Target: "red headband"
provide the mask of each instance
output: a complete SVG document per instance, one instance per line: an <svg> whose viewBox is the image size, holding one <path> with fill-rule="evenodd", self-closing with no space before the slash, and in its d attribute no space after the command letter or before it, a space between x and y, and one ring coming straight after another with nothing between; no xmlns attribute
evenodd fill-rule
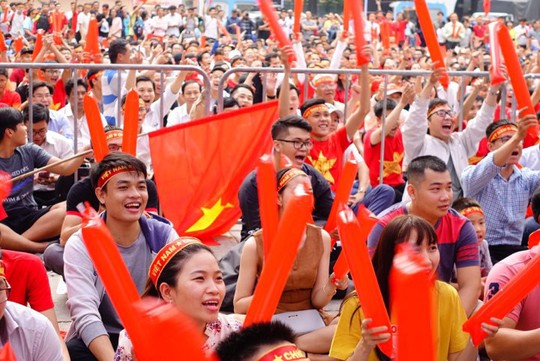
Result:
<svg viewBox="0 0 540 361"><path fill-rule="evenodd" d="M191 237L183 237L164 246L158 253L151 264L149 270L149 277L153 283L156 288L158 287L157 282L163 270L170 260L177 254L185 248L190 245L195 244L203 244L197 238Z"/></svg>
<svg viewBox="0 0 540 361"><path fill-rule="evenodd" d="M110 131L105 133L106 139L107 141L113 139L122 138L123 136L123 131L121 130L112 130Z"/></svg>
<svg viewBox="0 0 540 361"><path fill-rule="evenodd" d="M113 177L121 173L130 172L136 172L136 170L133 166L121 165L123 166L114 167L111 169L105 171L99 176L97 184L97 187L101 188Z"/></svg>
<svg viewBox="0 0 540 361"><path fill-rule="evenodd" d="M259 358L258 361L263 361L288 360L307 360L305 353L299 349L296 345L289 344L284 346L279 346L269 351Z"/></svg>
<svg viewBox="0 0 540 361"><path fill-rule="evenodd" d="M510 131L515 132L517 132L517 129L515 125L508 124L500 127L493 131L489 137L488 141L491 143L497 140L503 134Z"/></svg>
<svg viewBox="0 0 540 361"><path fill-rule="evenodd" d="M318 111L322 111L321 112L329 110L327 105L325 104L318 104L314 105L305 110L305 111L303 114L303 118L307 119L314 113Z"/></svg>
<svg viewBox="0 0 540 361"><path fill-rule="evenodd" d="M460 211L460 212L463 216L468 218L470 215L475 214L480 214L484 217L484 213L480 207L476 206L470 206L472 207L468 207Z"/></svg>
<svg viewBox="0 0 540 361"><path fill-rule="evenodd" d="M286 172L285 173L281 178L278 183L277 193L278 192L279 192L294 178L302 175L306 176L306 173L296 168L292 168Z"/></svg>

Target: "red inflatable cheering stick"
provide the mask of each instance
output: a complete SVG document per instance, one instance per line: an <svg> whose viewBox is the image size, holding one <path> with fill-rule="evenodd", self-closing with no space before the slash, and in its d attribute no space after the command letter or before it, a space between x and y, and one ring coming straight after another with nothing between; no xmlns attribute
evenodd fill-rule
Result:
<svg viewBox="0 0 540 361"><path fill-rule="evenodd" d="M264 256L264 260L267 260L270 253L272 241L274 240L278 225L279 220L277 203L278 199L277 195L276 176L275 168L272 156L265 154L260 158L260 162L257 171L257 179L259 203L259 210L261 221L263 236Z"/></svg>
<svg viewBox="0 0 540 361"><path fill-rule="evenodd" d="M122 148L122 152L130 154L136 157L137 143L137 135L139 131L139 95L136 90L132 89L127 94L126 101L124 105L125 109L124 118L124 126Z"/></svg>
<svg viewBox="0 0 540 361"><path fill-rule="evenodd" d="M342 246L346 256L350 268L350 272L357 292L360 303L366 318L372 318L372 326L387 326L387 330L391 330L390 320L381 294L379 286L368 252L365 240L362 240L362 231L352 210L348 208L344 208L338 212L337 219L337 223ZM393 357L392 339L377 346L389 357Z"/></svg>
<svg viewBox="0 0 540 361"><path fill-rule="evenodd" d="M294 5L294 19L293 34L297 35L300 31L300 24L301 16L303 9L303 0L295 0Z"/></svg>
<svg viewBox="0 0 540 361"><path fill-rule="evenodd" d="M0 361L17 361L16 356L11 345L8 340L8 342L0 349Z"/></svg>
<svg viewBox="0 0 540 361"><path fill-rule="evenodd" d="M345 164L343 171L336 189L336 191L334 199L327 222L324 228L327 232L332 233L336 227L336 216L341 206L347 204L353 184L358 172L358 163L353 159L349 159ZM335 243L336 239L332 239L332 248Z"/></svg>
<svg viewBox="0 0 540 361"><path fill-rule="evenodd" d="M497 33L497 27L502 25L498 22L493 22L488 25L490 46L491 66L490 70L491 84L496 85L507 81L501 68L501 52L498 38Z"/></svg>
<svg viewBox="0 0 540 361"><path fill-rule="evenodd" d="M437 68L445 69L444 73L440 79L440 84L447 90L450 81L445 67L444 59L439 45L431 17L425 0L414 0L415 5L419 22L431 57L434 65Z"/></svg>
<svg viewBox="0 0 540 361"><path fill-rule="evenodd" d="M311 212L313 205L313 197L311 193L306 190L308 186L300 184L294 189L291 197L286 205L280 221L270 255L265 263L244 322L244 326L248 326L255 323L265 322L269 322L272 318L280 299L292 266L296 257L301 240L305 232L307 222L311 217Z"/></svg>
<svg viewBox="0 0 540 361"><path fill-rule="evenodd" d="M348 4L349 9L352 13L352 15L354 22L354 39L356 47L357 57L357 65L360 66L366 64L370 62L369 58L363 54L363 49L366 44L366 41L364 37L364 29L365 25L364 18L362 2L357 0L350 0Z"/></svg>
<svg viewBox="0 0 540 361"><path fill-rule="evenodd" d="M430 269L426 267L422 257L415 251L409 243L397 245L396 254L394 258L390 278L392 309L396 316L396 320L399 327L397 334L397 360L402 361L413 361L420 360L431 361L435 360L435 342L434 303L433 277Z"/></svg>
<svg viewBox="0 0 540 361"><path fill-rule="evenodd" d="M499 25L496 29L501 51L503 55L516 99L518 107L518 109L524 109L520 114L521 116L530 115L536 115L536 113L530 97L529 90L516 52L514 43L507 27L503 25ZM538 137L538 124L533 127L530 127L524 140L524 147L530 146L536 144Z"/></svg>
<svg viewBox="0 0 540 361"><path fill-rule="evenodd" d="M494 324L491 320L492 317L502 319L525 297L540 283L540 249L537 248L534 256L521 271L520 271L497 293L480 307L476 313L467 321L463 324L463 330L471 334L474 345L478 346L487 335L481 328L482 323Z"/></svg>
<svg viewBox="0 0 540 361"><path fill-rule="evenodd" d="M273 34L277 40L281 48L291 44L291 40L287 36L278 22L278 18L275 9L271 0L258 0L259 6L262 13L267 20L270 28ZM295 56L291 55L289 59L288 59L291 63L296 60Z"/></svg>
<svg viewBox="0 0 540 361"><path fill-rule="evenodd" d="M357 216L360 226L361 233L360 238L357 242L367 243L367 239L372 229L377 222L377 218L366 208L361 204L358 209L358 216ZM341 280L349 272L349 268L345 254L345 252L341 252L333 267L334 277L337 280Z"/></svg>
<svg viewBox="0 0 540 361"><path fill-rule="evenodd" d="M95 99L87 94L84 97L83 106L87 119L88 124L95 158L98 163L107 155L108 151L108 147L105 134L100 115L99 108Z"/></svg>

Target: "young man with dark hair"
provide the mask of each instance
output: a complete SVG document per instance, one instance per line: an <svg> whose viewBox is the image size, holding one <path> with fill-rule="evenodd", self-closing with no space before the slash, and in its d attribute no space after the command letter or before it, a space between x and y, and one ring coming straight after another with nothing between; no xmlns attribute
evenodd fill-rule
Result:
<svg viewBox="0 0 540 361"><path fill-rule="evenodd" d="M311 126L306 120L299 116L295 115L291 115L280 119L273 124L271 132L274 145L274 153L278 162L282 154L291 160L293 166L302 170L310 177L315 203L312 214L316 223L325 223L329 215L333 200L333 196L328 183L322 175L314 168L305 162L305 158L313 145L310 138ZM249 232L261 228L259 209L259 203L257 187L256 171L253 171L246 177L241 186L239 192L240 207L242 211L242 239L248 236Z"/></svg>
<svg viewBox="0 0 540 361"><path fill-rule="evenodd" d="M16 92L8 89L7 88L9 77L7 69L0 69L0 102L8 105L9 106L19 108L21 104L21 99L20 95Z"/></svg>
<svg viewBox="0 0 540 361"><path fill-rule="evenodd" d="M46 243L38 243L55 237L60 234L61 225L65 214L65 203L63 202L50 207L39 209L32 195L33 185L32 176L15 182L12 187L11 193L4 202L4 207L8 217L1 221L9 229L5 234L2 230L4 248L34 252L42 252L46 248ZM14 108L0 108L0 169L8 173L12 178L41 167L55 163L60 160L34 144L27 144L27 133L22 113ZM48 170L61 175L71 175L84 161L84 155L70 161L54 166ZM12 230L21 236L13 236Z"/></svg>
<svg viewBox="0 0 540 361"><path fill-rule="evenodd" d="M69 139L73 139L73 128L69 124L69 122L63 113L50 108L52 103L53 87L45 82L39 81L33 82L32 91L32 101L35 103L40 103L49 109L49 129L62 135Z"/></svg>
<svg viewBox="0 0 540 361"><path fill-rule="evenodd" d="M254 324L230 335L217 346L216 353L221 361L246 361L269 360L308 360L306 354L295 345L295 336L293 331L287 326L277 321L267 323L262 323Z"/></svg>
<svg viewBox="0 0 540 361"><path fill-rule="evenodd" d="M538 123L535 114L522 117L517 124L507 121L501 121L488 125L486 132L490 153L476 165L465 168L461 178L465 195L477 199L486 215L487 230L485 238L489 242L491 258L494 264L500 261L513 253L524 249L521 242L525 219L525 215L529 200L533 193L540 185L540 171L535 171L525 168L521 169L517 167L522 151L522 143L528 129Z"/></svg>
<svg viewBox="0 0 540 361"><path fill-rule="evenodd" d="M398 204L389 209L385 214L380 216L378 222L370 233L368 240L368 247L371 254L375 250L380 236L385 226L395 217L406 214L412 214L420 217L432 224L438 237L438 245L440 253L440 264L438 270L439 280L450 283L454 269L456 267L457 281L461 300L468 315L476 308L481 285L480 278L479 257L476 232L470 221L451 208L452 200L452 181L446 164L440 159L434 156L422 156L412 160L408 167L408 182L407 189L411 198L410 202Z"/></svg>
<svg viewBox="0 0 540 361"><path fill-rule="evenodd" d="M172 226L163 219L149 218L144 212L148 198L146 178L146 167L140 160L128 154L117 152L109 154L92 169L90 177L96 196L106 211L102 216L119 250L139 293L144 290L148 272L154 253L178 237ZM80 229L70 237L66 245L64 257L64 271L68 293L67 305L73 322L66 337L70 357L74 360L113 360L118 341L118 336L123 327L119 318L97 274L83 241Z"/></svg>

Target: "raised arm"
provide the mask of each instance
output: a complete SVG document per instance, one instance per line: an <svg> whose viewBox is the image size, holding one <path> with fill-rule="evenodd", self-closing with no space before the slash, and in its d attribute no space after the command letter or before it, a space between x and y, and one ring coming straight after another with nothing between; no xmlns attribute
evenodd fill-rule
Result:
<svg viewBox="0 0 540 361"><path fill-rule="evenodd" d="M358 109L349 116L345 124L345 125L349 139L353 139L356 132L362 125L370 109L370 92L369 81L368 64L361 65L360 85L361 89L359 106ZM370 51L369 45L363 49L364 55L369 55Z"/></svg>

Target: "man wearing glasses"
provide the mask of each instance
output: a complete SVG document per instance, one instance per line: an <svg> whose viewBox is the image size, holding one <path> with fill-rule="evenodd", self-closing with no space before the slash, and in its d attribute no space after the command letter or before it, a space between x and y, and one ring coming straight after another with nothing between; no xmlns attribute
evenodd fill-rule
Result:
<svg viewBox="0 0 540 361"><path fill-rule="evenodd" d="M414 158L425 155L432 155L441 158L447 165L451 176L454 200L463 196L462 186L460 180L463 171L468 164L468 158L476 153L478 145L484 134L484 130L493 120L497 103L497 95L502 84L490 85L485 101L475 118L468 123L466 129L460 132L454 132L456 128L456 114L450 107L447 100L436 98L431 99L431 95L442 74L441 70L434 70L426 84L411 106L409 115L402 127L403 142L405 150L405 158L404 163L408 164ZM405 200L411 200L406 192L403 198Z"/></svg>
<svg viewBox="0 0 540 361"><path fill-rule="evenodd" d="M2 340L2 344L9 342L17 359L24 360L63 361L64 359L61 348L60 340L50 321L43 315L38 312L19 304L9 301L8 298L11 290L11 286L6 278L5 265L0 260L0 331L3 335Z"/></svg>
<svg viewBox="0 0 540 361"><path fill-rule="evenodd" d="M527 168L517 168L523 147L523 141L529 128L538 123L535 115L528 115L520 118L517 124L504 120L488 125L486 132L490 153L475 166L468 166L463 172L461 179L466 196L475 198L480 203L485 214L487 229L485 237L488 243L493 264L516 252L526 249L521 243L525 220L525 215L529 199L540 185L540 171L534 171Z"/></svg>
<svg viewBox="0 0 540 361"><path fill-rule="evenodd" d="M39 81L33 83L32 92L32 101L35 103L40 103L49 109L49 116L50 120L48 125L49 129L63 135L64 136L69 139L74 139L73 130L64 114L56 110L50 109L52 102L52 96L53 88L45 82Z"/></svg>

